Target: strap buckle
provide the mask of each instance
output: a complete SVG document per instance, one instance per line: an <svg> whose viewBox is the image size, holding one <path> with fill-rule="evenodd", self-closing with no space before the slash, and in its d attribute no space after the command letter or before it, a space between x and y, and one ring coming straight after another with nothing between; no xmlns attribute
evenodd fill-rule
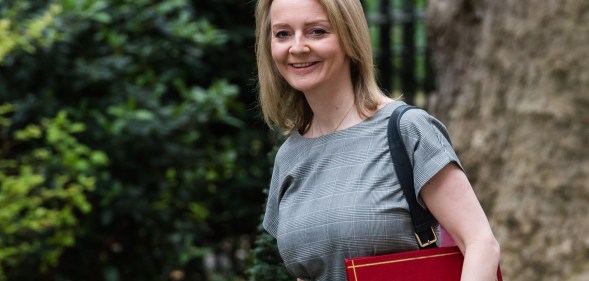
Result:
<svg viewBox="0 0 589 281"><path fill-rule="evenodd" d="M428 239L426 242L422 242L421 238L420 237L416 232L415 235L417 239L418 245L419 243L420 248L424 248L433 244L437 242L438 240L438 238L435 232L435 230L433 226L429 228L431 230L433 235L433 239L431 240Z"/></svg>

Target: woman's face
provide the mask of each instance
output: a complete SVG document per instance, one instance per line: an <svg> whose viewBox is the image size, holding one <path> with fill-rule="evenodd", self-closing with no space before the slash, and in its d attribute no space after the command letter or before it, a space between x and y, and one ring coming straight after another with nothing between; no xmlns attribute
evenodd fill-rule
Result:
<svg viewBox="0 0 589 281"><path fill-rule="evenodd" d="M326 90L331 87L335 87L345 79L350 79L350 67L349 60L339 42L338 36L328 20L327 14L322 6L315 0L274 0L270 10L271 32L271 51L273 59L280 73L294 89L305 92L322 89Z"/></svg>

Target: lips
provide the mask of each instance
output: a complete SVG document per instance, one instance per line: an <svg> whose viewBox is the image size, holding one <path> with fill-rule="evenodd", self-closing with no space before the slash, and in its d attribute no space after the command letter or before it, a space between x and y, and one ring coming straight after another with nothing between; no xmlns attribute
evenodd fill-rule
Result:
<svg viewBox="0 0 589 281"><path fill-rule="evenodd" d="M295 63L289 64L295 68L304 68L308 67L317 63L318 62L307 62L303 63Z"/></svg>

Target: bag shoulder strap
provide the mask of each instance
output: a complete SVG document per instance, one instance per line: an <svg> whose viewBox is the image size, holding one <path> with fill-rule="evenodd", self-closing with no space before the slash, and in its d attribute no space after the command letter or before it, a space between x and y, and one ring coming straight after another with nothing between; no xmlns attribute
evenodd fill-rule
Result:
<svg viewBox="0 0 589 281"><path fill-rule="evenodd" d="M420 205L417 200L414 187L414 177L412 165L408 156L401 136L400 125L401 117L406 111L417 107L405 104L396 108L391 115L388 125L387 132L389 147L395 170L406 199L408 203L416 238L420 249L433 248L437 246L436 243L438 240L435 229L437 222L431 213ZM445 129L441 130L445 137L449 140ZM438 128L441 124L434 123Z"/></svg>

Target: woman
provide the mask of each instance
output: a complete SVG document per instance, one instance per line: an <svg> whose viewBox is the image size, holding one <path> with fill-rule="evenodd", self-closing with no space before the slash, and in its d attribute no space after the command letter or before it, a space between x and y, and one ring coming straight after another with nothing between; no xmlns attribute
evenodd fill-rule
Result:
<svg viewBox="0 0 589 281"><path fill-rule="evenodd" d="M278 248L288 270L300 280L346 280L344 258L384 254L417 249L407 205L396 177L388 148L386 129L389 115L401 102L391 100L379 90L375 81L371 47L367 24L360 2L356 0L259 0L256 11L256 47L260 92L260 103L266 122L272 127L289 135L277 153L263 225L270 234L277 238ZM487 219L451 146L431 122L439 122L422 110L411 110L401 117L401 131L414 168L416 194L450 234L465 256L462 280L494 280L499 259L499 246L492 232Z"/></svg>

